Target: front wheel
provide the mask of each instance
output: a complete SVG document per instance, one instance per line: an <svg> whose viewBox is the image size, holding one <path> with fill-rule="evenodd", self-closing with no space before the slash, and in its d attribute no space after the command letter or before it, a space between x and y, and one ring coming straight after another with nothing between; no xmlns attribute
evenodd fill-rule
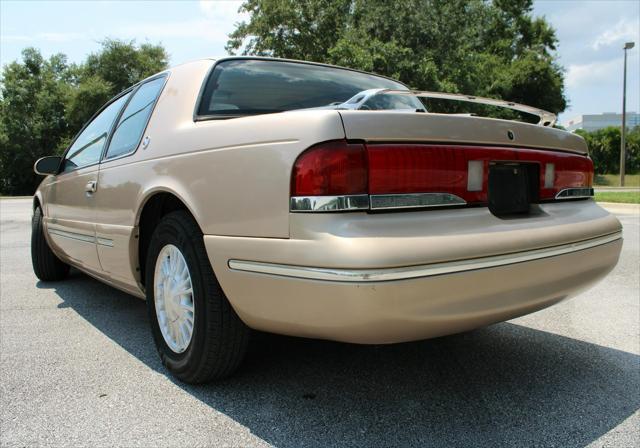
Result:
<svg viewBox="0 0 640 448"><path fill-rule="evenodd" d="M179 379L188 383L203 383L230 375L238 368L245 354L250 331L238 317L229 303L216 279L204 247L203 236L193 218L185 211L175 211L162 218L150 241L146 267L146 288L147 304L154 340L162 361L169 371Z"/></svg>
<svg viewBox="0 0 640 448"><path fill-rule="evenodd" d="M39 206L35 208L32 220L31 249L32 266L35 274L41 281L56 281L64 279L69 274L70 266L59 259L53 252L49 246L44 235L43 218L43 213Z"/></svg>

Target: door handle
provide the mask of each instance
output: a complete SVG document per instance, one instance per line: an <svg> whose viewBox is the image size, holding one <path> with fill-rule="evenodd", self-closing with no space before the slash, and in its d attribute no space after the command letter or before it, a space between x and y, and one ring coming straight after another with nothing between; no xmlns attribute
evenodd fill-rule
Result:
<svg viewBox="0 0 640 448"><path fill-rule="evenodd" d="M85 187L85 191L87 194L87 196L91 196L92 194L96 192L97 188L97 181L93 180L88 182L87 183Z"/></svg>

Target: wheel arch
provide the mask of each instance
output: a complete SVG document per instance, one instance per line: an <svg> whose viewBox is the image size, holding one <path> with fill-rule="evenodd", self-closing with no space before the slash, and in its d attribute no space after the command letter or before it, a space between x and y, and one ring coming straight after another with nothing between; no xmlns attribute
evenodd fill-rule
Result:
<svg viewBox="0 0 640 448"><path fill-rule="evenodd" d="M189 205L189 202L181 195L175 191L167 188L155 188L148 191L141 202L138 208L135 221L137 244L134 244L135 256L135 265L138 266L140 275L140 282L144 287L146 283L145 278L146 255L151 237L162 217L176 210L183 210L190 214L202 232L202 227L198 221L197 216Z"/></svg>
<svg viewBox="0 0 640 448"><path fill-rule="evenodd" d="M32 201L32 211L35 211L36 208L39 207L43 210L43 205L42 196L40 192L41 191L36 191L34 194ZM44 209L43 212L44 214Z"/></svg>

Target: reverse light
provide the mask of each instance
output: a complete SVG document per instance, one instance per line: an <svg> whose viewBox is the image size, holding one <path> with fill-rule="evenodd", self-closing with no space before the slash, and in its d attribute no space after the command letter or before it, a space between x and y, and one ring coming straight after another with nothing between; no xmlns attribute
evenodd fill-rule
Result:
<svg viewBox="0 0 640 448"><path fill-rule="evenodd" d="M484 162L480 160L468 160L468 168L467 191L482 191L484 178Z"/></svg>
<svg viewBox="0 0 640 448"><path fill-rule="evenodd" d="M555 179L555 165L552 163L546 163L545 165L544 184L544 188L553 188Z"/></svg>

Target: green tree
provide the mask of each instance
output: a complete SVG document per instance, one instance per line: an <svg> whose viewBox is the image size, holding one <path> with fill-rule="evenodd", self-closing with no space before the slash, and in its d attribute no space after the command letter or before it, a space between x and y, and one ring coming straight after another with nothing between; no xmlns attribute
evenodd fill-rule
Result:
<svg viewBox="0 0 640 448"><path fill-rule="evenodd" d="M126 41L107 39L100 43L102 47L99 52L90 54L85 62L76 68L77 88L73 89L68 106L67 117L71 129L77 132L92 115L98 109L112 97L139 81L165 69L168 64L168 55L165 49L160 45L144 44L137 46L134 41Z"/></svg>
<svg viewBox="0 0 640 448"><path fill-rule="evenodd" d="M619 173L620 169L620 159L621 129L618 127L608 127L590 132L582 130L577 130L576 133L585 139L589 148L589 152L594 164L595 174L610 174ZM635 173L640 171L640 127L637 126L627 131L626 140L626 152L625 167L627 173Z"/></svg>
<svg viewBox="0 0 640 448"><path fill-rule="evenodd" d="M137 46L134 41L126 41L107 39L101 42L102 47L99 52L90 54L83 66L82 77L98 77L109 83L115 94L123 90L145 78L165 69L168 62L168 54L162 46L145 43Z"/></svg>
<svg viewBox="0 0 640 448"><path fill-rule="evenodd" d="M59 54L46 59L35 48L27 48L22 53L22 61L15 61L3 67L0 79L0 192L10 195L32 194L41 179L32 172L32 165L39 157L61 153L79 130L104 103L121 91L147 77L166 68L168 56L164 48L158 45L144 44L138 46L132 41L105 40L99 52L90 55L84 64L68 64L64 55Z"/></svg>
<svg viewBox="0 0 640 448"><path fill-rule="evenodd" d="M11 195L32 193L37 185L38 180L32 170L35 160L45 154L55 154L60 152L59 142L69 133L65 117L65 104L69 96L68 79L68 67L65 56L60 54L53 56L47 60L35 48L28 48L22 51L23 63L13 62L3 68L0 104L0 174L2 193Z"/></svg>
<svg viewBox="0 0 640 448"><path fill-rule="evenodd" d="M629 173L636 173L640 172L640 126L636 126L627 133L626 138L626 171Z"/></svg>
<svg viewBox="0 0 640 448"><path fill-rule="evenodd" d="M249 20L241 23L230 36L226 48L231 53L241 51L245 54L301 59L336 64L390 76L418 89L465 93L500 98L525 103L558 113L565 109L563 70L558 64L554 52L557 42L555 32L545 20L532 16L532 0L410 0L399 2L383 0L246 0L240 8L250 14Z"/></svg>

